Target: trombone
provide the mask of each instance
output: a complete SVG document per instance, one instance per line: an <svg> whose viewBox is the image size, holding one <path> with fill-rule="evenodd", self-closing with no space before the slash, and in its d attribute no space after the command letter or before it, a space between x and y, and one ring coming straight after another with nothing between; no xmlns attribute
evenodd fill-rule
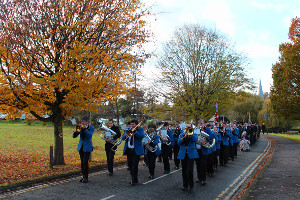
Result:
<svg viewBox="0 0 300 200"><path fill-rule="evenodd" d="M117 141L116 141L114 145L111 149L113 151L117 151L120 146L123 142L124 141L125 141L130 137L134 135L135 131L139 128L142 122L142 120L135 128L127 130L127 134L129 137L128 137L123 140L122 141L122 137Z"/></svg>

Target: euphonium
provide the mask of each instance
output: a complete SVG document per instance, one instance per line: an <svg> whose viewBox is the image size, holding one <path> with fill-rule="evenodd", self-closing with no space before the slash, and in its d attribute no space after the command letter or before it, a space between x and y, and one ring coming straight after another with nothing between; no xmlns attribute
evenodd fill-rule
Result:
<svg viewBox="0 0 300 200"><path fill-rule="evenodd" d="M203 131L201 130L199 134L198 135L198 141L196 143L201 145L202 146L207 147L205 148L212 149L210 148L214 147L215 143L215 139L213 139L210 143L208 138L209 136L209 135ZM203 140L207 141L203 144L202 145L203 141Z"/></svg>
<svg viewBox="0 0 300 200"><path fill-rule="evenodd" d="M154 152L158 149L158 148L157 144L155 147L152 147L150 144L150 142L154 142L153 141L149 136L148 134L145 134L145 137L150 141L147 143L143 143L146 148L148 148L149 151L153 153Z"/></svg>
<svg viewBox="0 0 300 200"><path fill-rule="evenodd" d="M118 134L106 126L103 122L104 121L99 120L98 123L99 123L99 127L98 130L102 130L101 129L103 130L100 135L101 138L106 141L108 139L108 135L107 137L105 131L110 132L111 134L110 138L111 137L113 137ZM118 141L112 140L110 140L112 141L109 143L114 144Z"/></svg>
<svg viewBox="0 0 300 200"><path fill-rule="evenodd" d="M170 145L172 141L171 140L168 134L161 134L160 132L159 136L161 141L164 142L165 142L166 145Z"/></svg>

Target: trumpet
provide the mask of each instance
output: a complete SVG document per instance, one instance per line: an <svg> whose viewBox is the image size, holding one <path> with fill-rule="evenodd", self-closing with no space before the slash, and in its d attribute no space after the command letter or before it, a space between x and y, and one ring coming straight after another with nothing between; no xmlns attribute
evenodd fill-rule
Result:
<svg viewBox="0 0 300 200"><path fill-rule="evenodd" d="M135 131L139 128L142 122L142 120L136 127L130 130L127 130L127 135L130 136L124 139L126 140L121 140L123 139L121 138L117 141L116 141L114 145L111 149L113 151L117 151L120 146L121 145L123 141L126 141L129 137L134 135Z"/></svg>
<svg viewBox="0 0 300 200"><path fill-rule="evenodd" d="M87 128L81 125L77 124L76 126L76 130L77 132L81 132L82 129Z"/></svg>
<svg viewBox="0 0 300 200"><path fill-rule="evenodd" d="M158 149L158 146L157 145L154 147L149 144L154 141L148 136L150 135L146 134L145 133L145 138L147 138L149 142L147 143L143 143L146 148L148 148L149 151L153 153L154 152Z"/></svg>

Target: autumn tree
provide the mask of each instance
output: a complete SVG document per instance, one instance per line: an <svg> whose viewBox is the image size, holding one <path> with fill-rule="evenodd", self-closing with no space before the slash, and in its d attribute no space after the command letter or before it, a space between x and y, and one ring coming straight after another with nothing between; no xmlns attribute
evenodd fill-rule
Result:
<svg viewBox="0 0 300 200"><path fill-rule="evenodd" d="M12 114L23 112L30 113L39 120L46 122L50 121L54 123L55 150L54 155L55 164L64 164L63 147L63 133L62 124L64 119L71 115L71 111L75 109L89 111L96 110L99 104L105 102L113 96L125 93L131 78L130 71L134 69L145 60L145 52L137 51L147 39L149 34L145 27L144 17L148 15L148 11L139 0L22 0L0 0L0 65L1 69L0 76L0 104L1 111ZM43 117L45 113L50 114L49 118Z"/></svg>
<svg viewBox="0 0 300 200"><path fill-rule="evenodd" d="M245 116L245 122L248 122L249 118L249 113L250 115L250 120L253 122L258 123L259 121L259 113L263 106L263 99L258 95L242 91L238 92L232 100L233 103L229 108L224 114L227 116L230 121L236 120L242 122L243 120L243 116Z"/></svg>
<svg viewBox="0 0 300 200"><path fill-rule="evenodd" d="M300 120L300 112L299 114L300 106L300 93L299 89L300 81L300 17L295 17L297 18L292 19L291 25L289 31L289 36L290 42L283 43L279 45L279 52L280 54L279 61L272 66L272 70L273 86L271 89L271 97L272 107L275 114L279 116L283 117L287 119Z"/></svg>
<svg viewBox="0 0 300 200"><path fill-rule="evenodd" d="M162 72L162 76L159 80L158 90L166 97L172 101L174 108L179 110L178 113L183 112L195 121L196 119L209 117L213 116L215 110L216 100L222 106L229 103L231 98L236 92L245 88L252 89L252 81L246 77L244 69L247 65L246 58L240 53L236 51L231 43L220 33L214 30L210 30L200 25L186 25L176 30L171 40L163 45L163 51L158 59L158 67Z"/></svg>

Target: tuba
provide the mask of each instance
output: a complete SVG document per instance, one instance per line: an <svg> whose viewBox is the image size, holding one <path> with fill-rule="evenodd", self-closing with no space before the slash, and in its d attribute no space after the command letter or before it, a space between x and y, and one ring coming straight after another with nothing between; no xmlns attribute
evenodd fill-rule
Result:
<svg viewBox="0 0 300 200"><path fill-rule="evenodd" d="M99 127L98 130L103 130L100 135L101 138L106 141L109 137L113 137L118 134L116 133L105 125L103 122L104 121L99 120L98 123L99 123ZM107 136L105 132L110 132L111 134L111 136ZM114 140L113 140L109 143L114 144L117 142Z"/></svg>
<svg viewBox="0 0 300 200"><path fill-rule="evenodd" d="M209 136L209 135L203 131L201 129L200 132L198 135L198 141L195 143L198 144L209 149L212 149L210 148L214 147L215 143L215 139L213 139L210 143L208 138ZM203 145L202 142L204 140L206 141Z"/></svg>
<svg viewBox="0 0 300 200"><path fill-rule="evenodd" d="M124 140L123 139L122 141L122 137L119 139L120 140L115 142L113 147L110 149L113 151L117 151L120 146L121 145L123 141L126 141L129 137L128 137ZM135 132L140 126L142 122L142 121L133 129L131 129L127 130L127 135L129 136L133 136Z"/></svg>

